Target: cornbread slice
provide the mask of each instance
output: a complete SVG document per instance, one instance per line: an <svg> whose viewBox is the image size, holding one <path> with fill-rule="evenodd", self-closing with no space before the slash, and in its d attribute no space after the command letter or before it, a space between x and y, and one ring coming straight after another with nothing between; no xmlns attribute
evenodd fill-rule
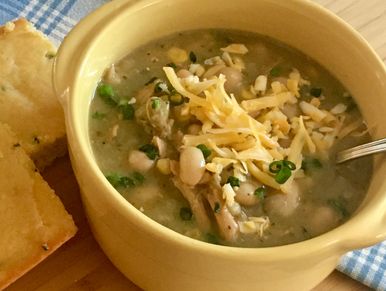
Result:
<svg viewBox="0 0 386 291"><path fill-rule="evenodd" d="M21 146L16 137L7 125L0 124L0 290L4 288L44 259L77 232L71 216L67 213L58 197L43 179Z"/></svg>
<svg viewBox="0 0 386 291"><path fill-rule="evenodd" d="M52 77L53 59L57 50L44 35L38 31L26 19L20 19L14 22L10 22L0 28L0 122L8 124L17 135L23 148L34 161L39 170L50 163L55 158L66 153L65 127L62 109L56 97L52 84Z"/></svg>

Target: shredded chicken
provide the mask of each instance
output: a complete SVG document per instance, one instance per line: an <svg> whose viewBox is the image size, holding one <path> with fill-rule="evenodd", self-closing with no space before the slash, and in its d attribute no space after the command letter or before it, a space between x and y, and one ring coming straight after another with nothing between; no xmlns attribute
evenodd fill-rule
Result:
<svg viewBox="0 0 386 291"><path fill-rule="evenodd" d="M178 177L173 177L172 180L176 188L178 188L184 197L188 202L191 208L193 214L201 231L205 232L209 232L210 230L211 223L206 211L203 197L195 190L182 182Z"/></svg>

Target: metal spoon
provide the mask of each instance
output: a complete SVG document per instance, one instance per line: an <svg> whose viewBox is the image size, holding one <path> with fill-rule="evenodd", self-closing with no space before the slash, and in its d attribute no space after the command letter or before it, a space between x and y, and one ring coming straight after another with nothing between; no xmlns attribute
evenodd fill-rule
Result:
<svg viewBox="0 0 386 291"><path fill-rule="evenodd" d="M371 142L367 143L351 148L341 151L336 154L336 162L337 164L357 158L368 155L382 152L386 151L386 138L384 138Z"/></svg>

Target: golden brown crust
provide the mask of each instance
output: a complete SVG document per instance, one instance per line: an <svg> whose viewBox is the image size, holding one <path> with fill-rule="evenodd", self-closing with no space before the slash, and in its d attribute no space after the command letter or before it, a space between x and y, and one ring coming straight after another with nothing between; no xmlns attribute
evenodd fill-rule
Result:
<svg viewBox="0 0 386 291"><path fill-rule="evenodd" d="M77 229L71 217L66 211L58 197L36 170L34 165L20 146L16 137L8 126L0 123L0 171L3 175L0 175L0 204L1 221L0 226L0 278L0 289L4 288L24 274L44 259L74 235Z"/></svg>
<svg viewBox="0 0 386 291"><path fill-rule="evenodd" d="M49 248L46 252L42 247L42 251L34 256L29 258L28 260L24 262L24 265L21 265L16 268L9 271L5 273L4 277L1 278L0 285L0 290L4 289L28 272L50 255L67 241L75 235L76 230L70 233L65 237L61 237L56 239L49 242Z"/></svg>
<svg viewBox="0 0 386 291"><path fill-rule="evenodd" d="M66 143L62 142L60 146L63 150L57 151L56 146L65 139L65 129L63 112L55 94L52 83L53 60L57 50L44 34L35 29L31 23L24 19L19 19L13 22L9 22L0 28L0 104L0 121L9 125L19 138L20 142L27 153L36 163L40 170L50 163L53 159L65 152Z"/></svg>

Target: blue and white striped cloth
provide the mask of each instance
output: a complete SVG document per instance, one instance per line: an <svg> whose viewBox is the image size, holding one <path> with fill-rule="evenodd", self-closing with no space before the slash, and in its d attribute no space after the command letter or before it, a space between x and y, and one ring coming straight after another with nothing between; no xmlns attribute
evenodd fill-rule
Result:
<svg viewBox="0 0 386 291"><path fill-rule="evenodd" d="M58 45L70 30L80 19L99 6L108 0L0 0L0 25L15 18L24 17L36 25L36 27L47 35ZM339 270L370 287L376 290L386 291L386 241L373 247L347 253L341 260L337 268Z"/></svg>

